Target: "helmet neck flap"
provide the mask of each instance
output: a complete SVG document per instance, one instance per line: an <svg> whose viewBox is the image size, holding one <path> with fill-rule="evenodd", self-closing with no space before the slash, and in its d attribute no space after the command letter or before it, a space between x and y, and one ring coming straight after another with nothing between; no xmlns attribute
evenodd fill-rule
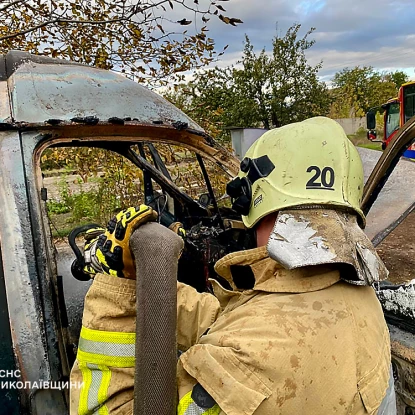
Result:
<svg viewBox="0 0 415 415"><path fill-rule="evenodd" d="M379 257L371 242L358 224L356 215L331 209L305 209L287 210L279 212L273 229L268 240L267 249L269 256L287 269L326 264L335 264L340 271L342 280L357 285L369 285L387 278L388 272L385 266Z"/></svg>

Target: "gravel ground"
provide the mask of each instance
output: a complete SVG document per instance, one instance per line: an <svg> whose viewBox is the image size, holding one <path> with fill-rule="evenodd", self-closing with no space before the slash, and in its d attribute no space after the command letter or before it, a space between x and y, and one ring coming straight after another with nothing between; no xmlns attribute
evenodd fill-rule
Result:
<svg viewBox="0 0 415 415"><path fill-rule="evenodd" d="M377 249L379 254L386 265L390 272L389 280L396 284L407 282L415 279L415 212L412 212L382 243L378 245Z"/></svg>

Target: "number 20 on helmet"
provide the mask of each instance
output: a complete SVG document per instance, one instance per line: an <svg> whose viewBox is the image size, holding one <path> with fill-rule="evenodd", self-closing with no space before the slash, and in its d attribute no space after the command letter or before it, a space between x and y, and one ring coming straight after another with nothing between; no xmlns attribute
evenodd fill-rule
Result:
<svg viewBox="0 0 415 415"><path fill-rule="evenodd" d="M234 210L241 214L246 228L252 228L260 219L273 212L296 207L301 208L322 207L355 211L361 227L365 227L365 217L360 208L364 181L363 168L360 156L340 125L335 121L325 117L316 117L266 132L250 147L241 163L239 175L227 185L227 193L232 198Z"/></svg>

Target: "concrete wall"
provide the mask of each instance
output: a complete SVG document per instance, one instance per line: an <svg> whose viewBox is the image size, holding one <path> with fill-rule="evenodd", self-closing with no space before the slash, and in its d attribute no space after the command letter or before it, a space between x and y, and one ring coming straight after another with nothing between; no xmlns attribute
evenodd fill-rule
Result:
<svg viewBox="0 0 415 415"><path fill-rule="evenodd" d="M230 128L232 144L233 149L236 156L241 160L247 151L254 142L268 130L260 128Z"/></svg>
<svg viewBox="0 0 415 415"><path fill-rule="evenodd" d="M366 129L366 119L367 118L364 117L360 118L353 118L335 119L343 128L348 135L351 134L355 134L359 129L360 128Z"/></svg>

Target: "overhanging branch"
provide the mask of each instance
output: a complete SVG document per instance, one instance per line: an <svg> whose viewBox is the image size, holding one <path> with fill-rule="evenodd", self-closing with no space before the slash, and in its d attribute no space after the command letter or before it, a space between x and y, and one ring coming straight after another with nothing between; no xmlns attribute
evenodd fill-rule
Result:
<svg viewBox="0 0 415 415"><path fill-rule="evenodd" d="M0 8L0 13L6 10L11 7L20 3L26 2L26 0L15 0L1 7Z"/></svg>
<svg viewBox="0 0 415 415"><path fill-rule="evenodd" d="M36 25L30 27L26 29L19 31L0 37L0 41L4 41L13 38L19 37L35 31L47 26L55 25L61 23L71 24L92 25L105 25L115 23L119 23L123 22L128 21L135 15L139 13L143 13L149 9L156 8L164 3L168 2L168 0L162 0L157 3L151 4L146 6L134 7L131 13L127 16L123 16L116 18L105 20L89 20L71 19L59 17L45 21ZM12 6L27 1L25 0L16 0L1 8L0 7L0 12L3 11ZM34 9L30 7L32 10Z"/></svg>

